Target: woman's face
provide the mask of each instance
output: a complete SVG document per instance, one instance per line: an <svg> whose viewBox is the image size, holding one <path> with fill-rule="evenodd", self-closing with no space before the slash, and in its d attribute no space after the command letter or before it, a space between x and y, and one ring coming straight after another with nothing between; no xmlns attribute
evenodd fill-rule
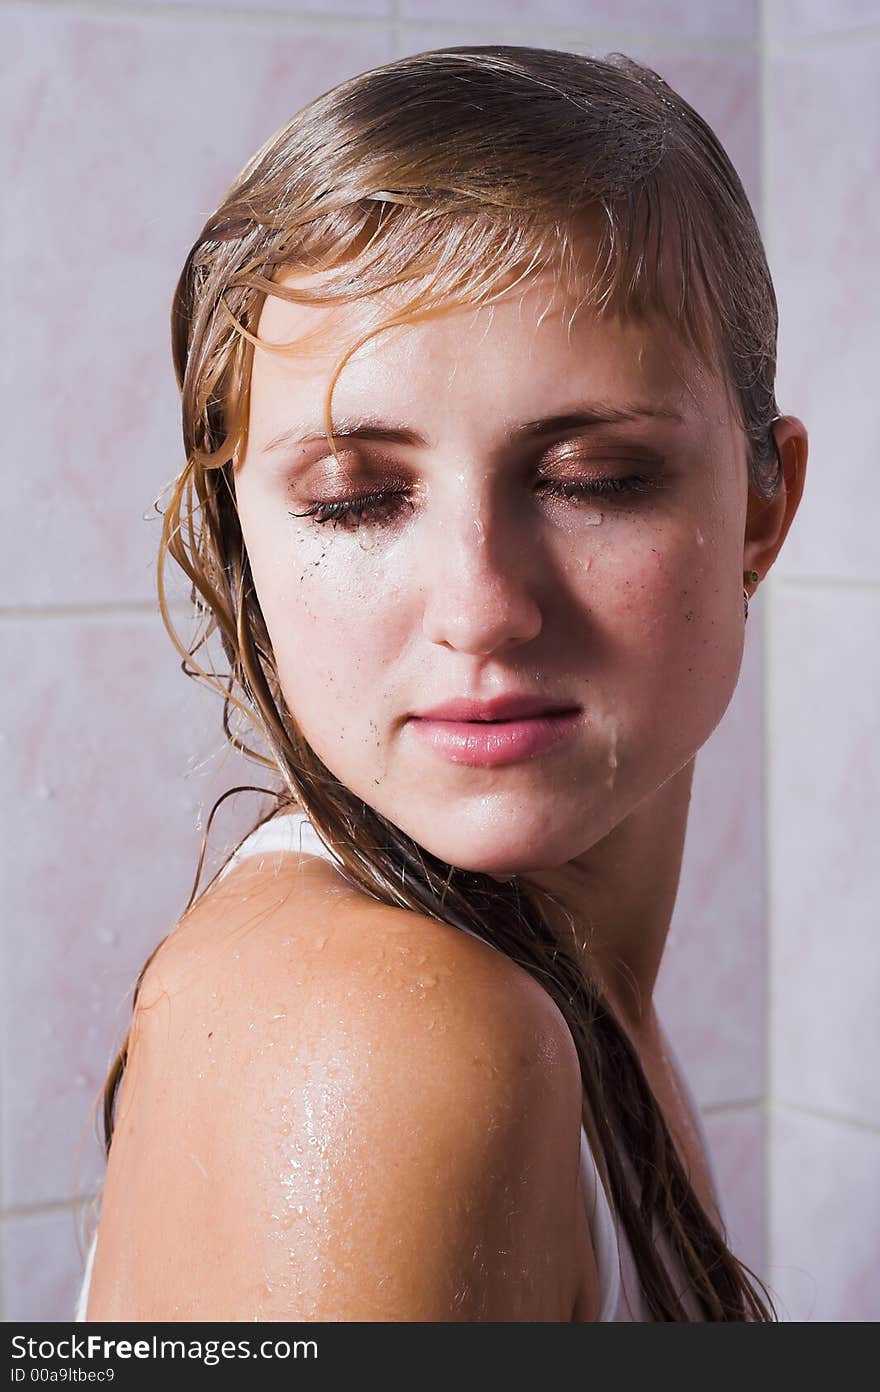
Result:
<svg viewBox="0 0 880 1392"><path fill-rule="evenodd" d="M589 850L692 758L719 722L736 687L743 647L742 575L747 496L746 450L722 386L680 353L659 329L578 315L572 325L549 277L537 278L491 308L452 311L419 324L385 331L351 358L333 390L338 465L324 438L324 400L332 367L350 343L378 320L378 309L363 303L329 310L268 298L258 331L269 343L300 341L293 356L255 351L247 452L235 475L241 524L285 699L303 735L327 767L357 796L446 862L499 875L558 866ZM414 715L456 698L486 699L522 692L579 710L555 744L536 750L506 748L504 727L479 727L476 736L498 747L488 761L468 741L443 754ZM390 495L345 520L317 521L328 505L380 492Z"/></svg>

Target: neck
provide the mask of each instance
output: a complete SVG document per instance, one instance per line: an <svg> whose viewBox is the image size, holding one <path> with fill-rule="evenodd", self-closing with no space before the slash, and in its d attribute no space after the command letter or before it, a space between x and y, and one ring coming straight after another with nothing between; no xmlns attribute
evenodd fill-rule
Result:
<svg viewBox="0 0 880 1392"><path fill-rule="evenodd" d="M593 979L633 1040L655 1040L657 1027L653 998L679 884L694 766L693 760L639 806L597 845L564 866L522 876L526 882L546 892L540 902L553 930L570 945L573 938L585 973Z"/></svg>

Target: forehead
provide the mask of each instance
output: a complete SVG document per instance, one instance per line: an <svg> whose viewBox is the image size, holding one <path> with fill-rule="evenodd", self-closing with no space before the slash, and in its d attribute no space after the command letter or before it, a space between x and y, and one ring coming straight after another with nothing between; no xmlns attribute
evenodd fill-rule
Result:
<svg viewBox="0 0 880 1392"><path fill-rule="evenodd" d="M493 305L441 307L421 322L399 324L370 336L386 320L402 313L411 292L396 287L381 296L364 296L347 304L305 305L268 295L259 320L258 337L277 351L255 350L252 372L251 406L259 414L272 409L273 400L289 400L292 388L299 402L322 402L338 360L362 339L366 340L346 363L333 393L384 390L395 396L435 400L438 388L455 392L457 404L472 394L476 404L489 393L498 403L509 393L535 398L536 410L544 407L547 394L575 382L600 397L638 398L673 407L685 416L721 421L729 411L725 388L661 321L601 316L563 292L555 275L549 271L512 285ZM297 289L319 288L329 273L289 272L278 280L281 286Z"/></svg>

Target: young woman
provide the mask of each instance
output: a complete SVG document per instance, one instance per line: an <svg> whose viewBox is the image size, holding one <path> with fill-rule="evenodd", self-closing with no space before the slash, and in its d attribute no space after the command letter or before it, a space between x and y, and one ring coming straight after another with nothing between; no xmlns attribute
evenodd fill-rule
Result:
<svg viewBox="0 0 880 1392"><path fill-rule="evenodd" d="M174 357L182 395L186 460L166 513L158 584L166 551L190 576L202 632L182 648L189 668L221 689L227 734L278 776L260 825L155 951L138 978L131 1029L105 1087L106 1182L78 1314L95 1320L768 1320L776 1317L767 1289L730 1251L698 1112L657 1017L652 998L677 891L695 757L727 709L739 676L749 598L780 550L804 487L806 429L774 401L776 303L759 233L741 183L710 128L658 75L619 54L604 60L524 47L473 47L412 55L343 83L298 113L245 167L189 253L173 302ZM194 658L216 630L230 670L216 674ZM264 752L244 746L227 721L232 706L253 723Z"/></svg>

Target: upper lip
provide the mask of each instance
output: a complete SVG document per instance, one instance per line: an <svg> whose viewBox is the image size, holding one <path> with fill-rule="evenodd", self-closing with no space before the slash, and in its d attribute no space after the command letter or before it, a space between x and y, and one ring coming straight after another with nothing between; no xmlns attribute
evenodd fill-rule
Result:
<svg viewBox="0 0 880 1392"><path fill-rule="evenodd" d="M512 693L484 701L462 698L456 698L425 710L414 713L414 718L443 720L476 721L522 718L577 708L571 701L555 700L539 694L524 693L518 694Z"/></svg>

